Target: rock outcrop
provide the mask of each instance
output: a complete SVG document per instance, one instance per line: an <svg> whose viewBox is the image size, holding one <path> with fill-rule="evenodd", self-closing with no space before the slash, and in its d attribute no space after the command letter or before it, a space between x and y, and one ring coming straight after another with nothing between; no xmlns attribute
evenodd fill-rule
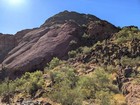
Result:
<svg viewBox="0 0 140 105"><path fill-rule="evenodd" d="M44 24L40 26L43 27L51 27L60 26L66 22L68 21L72 21L77 23L79 25L85 25L89 23L91 21L96 21L101 20L95 16L87 14L80 14L76 12L63 11L65 12L61 12L46 20Z"/></svg>
<svg viewBox="0 0 140 105"><path fill-rule="evenodd" d="M7 35L1 34L0 35L0 64L2 62L7 55L9 51L13 49L16 45L17 44L14 36L13 35L5 34Z"/></svg>
<svg viewBox="0 0 140 105"><path fill-rule="evenodd" d="M91 39L96 41L105 39L109 36L118 31L118 29L113 25L96 17L92 15L81 14L74 12L72 12L64 11L48 19L43 25L38 28L33 29L29 29L18 32L14 36L8 35L0 35L0 44L1 48L0 49L6 49L0 52L0 59L2 63L2 69L5 73L5 74L11 78L15 78L19 76L20 76L26 72L31 72L37 70L43 70L44 66L54 57L57 57L61 59L65 57L67 55L68 51L72 49L70 45L70 43L72 40L76 41L79 46L82 42L81 43L81 38L85 32L94 38ZM1 38L5 38L5 42L3 39Z"/></svg>
<svg viewBox="0 0 140 105"><path fill-rule="evenodd" d="M127 82L129 83L124 84L125 89L127 89L125 91L126 95L125 93L126 97L126 100L128 105L139 105L140 101L140 85L139 84L135 85L137 84L134 85L133 83Z"/></svg>

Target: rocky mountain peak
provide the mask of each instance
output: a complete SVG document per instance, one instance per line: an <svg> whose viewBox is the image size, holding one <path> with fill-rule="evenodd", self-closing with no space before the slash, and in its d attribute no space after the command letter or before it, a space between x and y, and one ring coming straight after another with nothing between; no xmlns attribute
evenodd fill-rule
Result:
<svg viewBox="0 0 140 105"><path fill-rule="evenodd" d="M68 21L73 21L77 23L79 25L85 25L89 23L91 21L96 21L101 20L95 16L87 14L82 14L75 12L64 11L62 12L61 12L51 17L45 21L45 23L40 27L49 27L55 25L59 25L63 24Z"/></svg>

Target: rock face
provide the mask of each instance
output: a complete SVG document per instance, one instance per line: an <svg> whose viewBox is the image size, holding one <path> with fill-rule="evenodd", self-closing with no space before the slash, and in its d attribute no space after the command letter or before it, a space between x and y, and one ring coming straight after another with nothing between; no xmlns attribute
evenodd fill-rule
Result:
<svg viewBox="0 0 140 105"><path fill-rule="evenodd" d="M110 33L114 33L116 31L116 27L114 26L113 26L106 21L90 21L89 25L88 23L87 31L87 35L88 33L91 37L92 35L92 38L96 40L97 39L98 40L102 40L107 39L113 35Z"/></svg>
<svg viewBox="0 0 140 105"><path fill-rule="evenodd" d="M97 41L105 39L107 34L109 36L119 30L116 27L109 23L105 21L103 21L96 17L91 15L81 14L74 12L72 12L64 11L48 19L41 27L33 29L29 29L25 30L19 32L13 36L9 35L0 35L0 49L4 49L4 50L0 52L0 58L2 66L2 71L4 67L4 73L11 78L15 78L19 76L20 76L26 72L31 72L37 70L42 70L46 64L47 63L54 57L57 57L61 59L66 56L68 52L71 48L70 43L72 40L76 41L79 46L81 42L81 37L82 37L84 33L86 33L93 37L92 39ZM5 41L2 39L5 38Z"/></svg>
<svg viewBox="0 0 140 105"><path fill-rule="evenodd" d="M0 34L0 64L2 62L7 55L8 52L13 49L16 45L17 44L14 36L12 35L6 35Z"/></svg>
<svg viewBox="0 0 140 105"><path fill-rule="evenodd" d="M126 100L128 105L139 105L140 101L140 85L138 84L139 85L135 85L132 83L128 83L124 85L126 88L125 92L127 93L126 96Z"/></svg>

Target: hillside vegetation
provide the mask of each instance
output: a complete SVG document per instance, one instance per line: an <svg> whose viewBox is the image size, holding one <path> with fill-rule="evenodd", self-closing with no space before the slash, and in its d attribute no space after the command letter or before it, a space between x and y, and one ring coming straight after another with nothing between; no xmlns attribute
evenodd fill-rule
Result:
<svg viewBox="0 0 140 105"><path fill-rule="evenodd" d="M27 72L21 77L14 80L10 80L7 78L1 82L0 87L0 94L2 98L2 102L7 103L11 103L15 105L15 103L26 103L30 102L34 105L140 105L140 45L140 30L136 27L130 26L122 28L119 32L114 34L109 38L103 39L105 40L95 42L92 39L93 36L88 35L88 33L84 33L82 37L82 43L77 49L77 43L74 39L70 43L73 49L67 53L68 59L64 60L61 60L55 57L48 63L47 63L45 67L42 71L40 70L31 73Z"/></svg>

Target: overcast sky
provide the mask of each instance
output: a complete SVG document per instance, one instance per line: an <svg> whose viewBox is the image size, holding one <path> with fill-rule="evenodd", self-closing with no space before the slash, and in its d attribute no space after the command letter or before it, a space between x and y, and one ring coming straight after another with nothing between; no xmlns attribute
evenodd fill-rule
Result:
<svg viewBox="0 0 140 105"><path fill-rule="evenodd" d="M92 14L104 20L106 20L117 26L121 26L121 27L129 25L135 25L139 27L140 29L140 0L0 0L0 33L6 33L13 34L23 29L38 27L45 22L46 19L55 14L62 11L66 10L80 12L78 13Z"/></svg>

